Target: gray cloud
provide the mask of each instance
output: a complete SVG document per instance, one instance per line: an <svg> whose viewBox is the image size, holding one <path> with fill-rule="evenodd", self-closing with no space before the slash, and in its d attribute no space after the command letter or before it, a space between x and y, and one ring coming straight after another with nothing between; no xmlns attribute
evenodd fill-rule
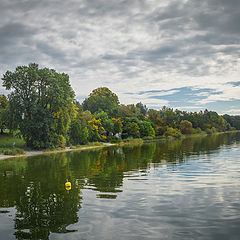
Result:
<svg viewBox="0 0 240 240"><path fill-rule="evenodd" d="M120 99L127 103L138 101L138 92L156 89L166 91L173 88L173 81L176 88L187 87L205 88L207 83L214 91L220 90L224 92L221 86L228 86L224 83L239 81L239 77L240 29L240 2L236 0L209 0L197 1L173 0L169 1L147 0L116 0L112 1L104 0L72 0L66 1L54 0L50 1L46 0L2 0L0 8L0 74L8 69L13 70L16 66L36 62L43 66L54 68L58 71L64 71L68 73L77 96L87 96L93 88L106 85L120 95ZM135 93L126 95L126 87L128 92Z"/></svg>

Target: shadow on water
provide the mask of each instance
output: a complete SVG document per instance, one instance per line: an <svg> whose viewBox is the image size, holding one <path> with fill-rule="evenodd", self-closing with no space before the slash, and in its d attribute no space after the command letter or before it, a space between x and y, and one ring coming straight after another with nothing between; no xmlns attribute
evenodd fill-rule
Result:
<svg viewBox="0 0 240 240"><path fill-rule="evenodd" d="M0 164L0 215L8 213L8 208L15 207L16 211L14 219L15 237L18 239L48 239L51 232L54 233L68 233L76 230L69 230L68 226L78 222L78 213L81 207L82 201L82 189L91 189L97 193L96 198L110 199L114 200L122 190L123 180L127 173L140 170L142 174L146 173L151 164L161 164L178 165L188 161L188 156L209 155L217 151L225 145L230 145L240 141L240 134L223 134L212 136L187 138L182 140L150 143L139 145L128 145L121 147L112 147L99 150L94 150L56 154L45 156L35 156L35 157L1 161ZM72 188L69 192L65 190L64 185L67 179L72 182Z"/></svg>

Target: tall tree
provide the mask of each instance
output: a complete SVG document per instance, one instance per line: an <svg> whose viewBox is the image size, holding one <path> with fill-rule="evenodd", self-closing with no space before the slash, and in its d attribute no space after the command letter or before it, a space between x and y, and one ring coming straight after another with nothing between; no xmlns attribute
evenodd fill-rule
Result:
<svg viewBox="0 0 240 240"><path fill-rule="evenodd" d="M2 78L4 87L8 90L12 90L8 97L9 97L9 104L12 121L18 123L21 132L28 146L33 147L50 147L54 142L54 145L61 145L64 135L67 131L66 126L69 127L70 115L73 114L73 106L74 93L70 85L69 76L64 73L57 73L55 70L46 68L39 69L38 64L33 63L26 66L18 66L14 72L7 71Z"/></svg>
<svg viewBox="0 0 240 240"><path fill-rule="evenodd" d="M4 95L0 95L0 127L1 133L2 135L5 128L6 128L7 112L6 108L7 108L8 101L6 96Z"/></svg>
<svg viewBox="0 0 240 240"><path fill-rule="evenodd" d="M83 109L85 110L89 110L92 114L94 113L102 110L106 112L110 117L114 117L117 115L117 111L119 103L118 96L107 88L108 87L99 87L101 88L94 89L87 99L85 99L83 103Z"/></svg>

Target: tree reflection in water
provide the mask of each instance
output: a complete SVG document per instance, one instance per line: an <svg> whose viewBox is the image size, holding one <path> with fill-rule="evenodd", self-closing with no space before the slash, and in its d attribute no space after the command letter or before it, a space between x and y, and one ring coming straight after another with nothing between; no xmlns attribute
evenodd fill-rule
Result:
<svg viewBox="0 0 240 240"><path fill-rule="evenodd" d="M49 239L50 233L67 233L73 231L68 229L70 225L78 222L78 216L81 207L82 197L81 189L86 188L96 190L96 198L101 198L116 199L123 183L123 178L131 171L141 171L141 174L147 173L151 163L156 164L167 163L171 163L171 167L187 160L186 156L193 155L209 154L214 151L218 150L220 146L227 144L233 143L240 135L228 134L203 137L197 137L174 141L166 142L161 142L139 145L130 145L122 147L114 147L97 150L56 154L45 156L38 156L13 160L0 161L0 207L3 212L10 207L15 207L17 211L14 219L15 225L15 235L17 239ZM67 179L72 182L72 188L69 192L65 190L64 185Z"/></svg>

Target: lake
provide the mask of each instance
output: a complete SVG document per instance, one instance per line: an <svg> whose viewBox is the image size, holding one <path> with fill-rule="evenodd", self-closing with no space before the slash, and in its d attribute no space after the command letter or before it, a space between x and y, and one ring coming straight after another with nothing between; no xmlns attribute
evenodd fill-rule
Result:
<svg viewBox="0 0 240 240"><path fill-rule="evenodd" d="M186 138L186 139L166 142L162 141L137 145L126 145L122 147L108 147L100 149L70 152L24 158L19 158L0 161L0 240L17 239L110 239L122 240L161 239L240 239L240 133L230 133L210 136ZM68 179L72 183L71 190L65 190L65 183Z"/></svg>

